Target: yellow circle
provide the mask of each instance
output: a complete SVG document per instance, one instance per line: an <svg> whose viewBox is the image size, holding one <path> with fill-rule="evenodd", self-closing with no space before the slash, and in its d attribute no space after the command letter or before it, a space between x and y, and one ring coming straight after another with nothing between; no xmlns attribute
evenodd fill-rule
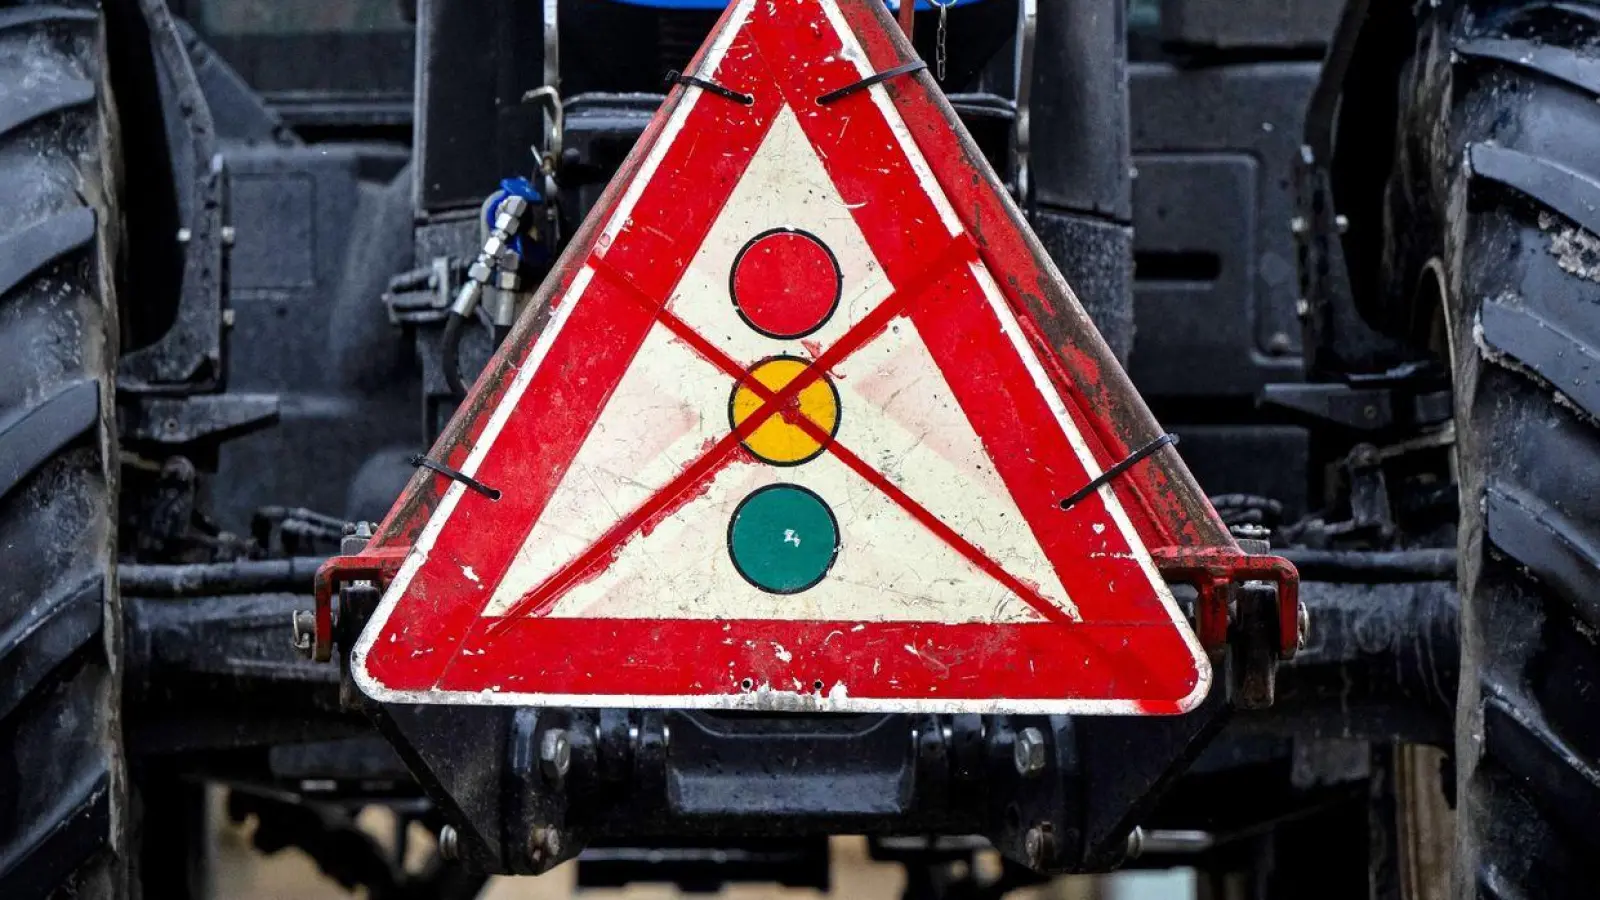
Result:
<svg viewBox="0 0 1600 900"><path fill-rule="evenodd" d="M766 418L743 441L746 448L760 459L776 465L796 465L812 459L822 450L827 439L835 433L839 420L839 401L834 388L824 375L811 382L781 404L779 410ZM780 357L758 363L736 387L731 403L730 416L734 428L738 428L759 411L765 409L770 395L777 394L809 368L807 361L789 357ZM758 392L749 385L752 380L765 388L766 392Z"/></svg>

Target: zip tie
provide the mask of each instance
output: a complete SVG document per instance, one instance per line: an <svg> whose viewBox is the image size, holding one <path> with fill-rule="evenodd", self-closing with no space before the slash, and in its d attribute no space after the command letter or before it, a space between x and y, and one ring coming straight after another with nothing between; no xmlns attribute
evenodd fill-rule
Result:
<svg viewBox="0 0 1600 900"><path fill-rule="evenodd" d="M472 490L494 501L498 501L502 495L501 491L491 488L479 481L459 471L420 454L410 456L410 464L414 467L426 468L460 483Z"/></svg>
<svg viewBox="0 0 1600 900"><path fill-rule="evenodd" d="M928 69L927 63L921 59L877 73L843 88L819 96L815 101L820 105L826 106L859 92L894 78Z"/></svg>
<svg viewBox="0 0 1600 900"><path fill-rule="evenodd" d="M756 100L753 95L738 92L709 80L671 70L665 76L665 82L697 87L746 106L752 106Z"/></svg>
<svg viewBox="0 0 1600 900"><path fill-rule="evenodd" d="M1061 510L1068 510L1123 473L1139 462L1153 454L1164 446L1179 444L1179 438L1177 434L1168 433L1162 435L1136 450L1126 458L1108 469L1085 486L1060 502Z"/></svg>

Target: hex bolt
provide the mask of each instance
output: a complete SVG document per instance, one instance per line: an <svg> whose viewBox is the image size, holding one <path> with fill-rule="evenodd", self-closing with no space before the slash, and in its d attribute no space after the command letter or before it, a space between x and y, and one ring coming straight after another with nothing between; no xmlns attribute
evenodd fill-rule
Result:
<svg viewBox="0 0 1600 900"><path fill-rule="evenodd" d="M1013 760L1017 773L1024 777L1033 777L1042 772L1046 765L1046 742L1043 734L1037 727L1026 727L1019 731L1015 740L1013 750Z"/></svg>
<svg viewBox="0 0 1600 900"><path fill-rule="evenodd" d="M363 521L354 524L341 539L341 554L347 556L360 554L366 547L374 535L374 527L372 523Z"/></svg>
<svg viewBox="0 0 1600 900"><path fill-rule="evenodd" d="M571 755L571 746L566 732L561 729L550 729L544 733L541 739L540 750L541 769L547 778L558 783L564 778L570 769Z"/></svg>
<svg viewBox="0 0 1600 900"><path fill-rule="evenodd" d="M1125 858L1131 860L1137 859L1143 854L1145 839L1144 828L1136 826L1128 835Z"/></svg>
<svg viewBox="0 0 1600 900"><path fill-rule="evenodd" d="M1029 867L1037 871L1044 871L1054 857L1055 853L1053 832L1049 826L1041 823L1032 827L1025 833L1023 848Z"/></svg>
<svg viewBox="0 0 1600 900"><path fill-rule="evenodd" d="M314 612L303 610L295 610L292 615L292 645L298 654L308 659L312 657L315 638L316 624L316 618Z"/></svg>
<svg viewBox="0 0 1600 900"><path fill-rule="evenodd" d="M559 856L562 846L560 833L555 827L539 825L533 828L530 832L528 843L529 858L540 873L546 870Z"/></svg>
<svg viewBox="0 0 1600 900"><path fill-rule="evenodd" d="M459 840L457 830L452 825L445 825L439 830L438 847L440 857L448 861L456 861L459 857Z"/></svg>

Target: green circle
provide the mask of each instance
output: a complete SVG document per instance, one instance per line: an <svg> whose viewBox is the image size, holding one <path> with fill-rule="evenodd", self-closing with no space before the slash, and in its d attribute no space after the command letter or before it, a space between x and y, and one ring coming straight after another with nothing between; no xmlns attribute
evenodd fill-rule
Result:
<svg viewBox="0 0 1600 900"><path fill-rule="evenodd" d="M839 531L833 512L818 495L804 488L788 484L776 484L761 489L748 496L735 511L729 526L728 544L733 563L742 576L755 586L770 593L789 594L803 592L819 583L831 567L839 551Z"/></svg>

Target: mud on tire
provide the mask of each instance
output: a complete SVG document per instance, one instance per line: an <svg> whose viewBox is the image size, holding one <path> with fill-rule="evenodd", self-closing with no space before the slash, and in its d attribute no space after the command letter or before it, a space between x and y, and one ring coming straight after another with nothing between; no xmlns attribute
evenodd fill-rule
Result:
<svg viewBox="0 0 1600 900"><path fill-rule="evenodd" d="M1585 2L1488 2L1435 4L1424 20L1402 87L1400 135L1386 203L1389 293L1432 293L1443 297L1445 333L1454 372L1462 521L1463 660L1457 726L1457 894L1501 898L1592 897L1600 880L1600 55L1600 9Z"/></svg>
<svg viewBox="0 0 1600 900"><path fill-rule="evenodd" d="M18 900L39 896L122 897L129 892L122 826L126 795L118 717L120 614L114 578L115 430L110 424L117 328L112 283L115 222L111 102L104 82L102 25L94 4L18 6L0 3L0 897Z"/></svg>

